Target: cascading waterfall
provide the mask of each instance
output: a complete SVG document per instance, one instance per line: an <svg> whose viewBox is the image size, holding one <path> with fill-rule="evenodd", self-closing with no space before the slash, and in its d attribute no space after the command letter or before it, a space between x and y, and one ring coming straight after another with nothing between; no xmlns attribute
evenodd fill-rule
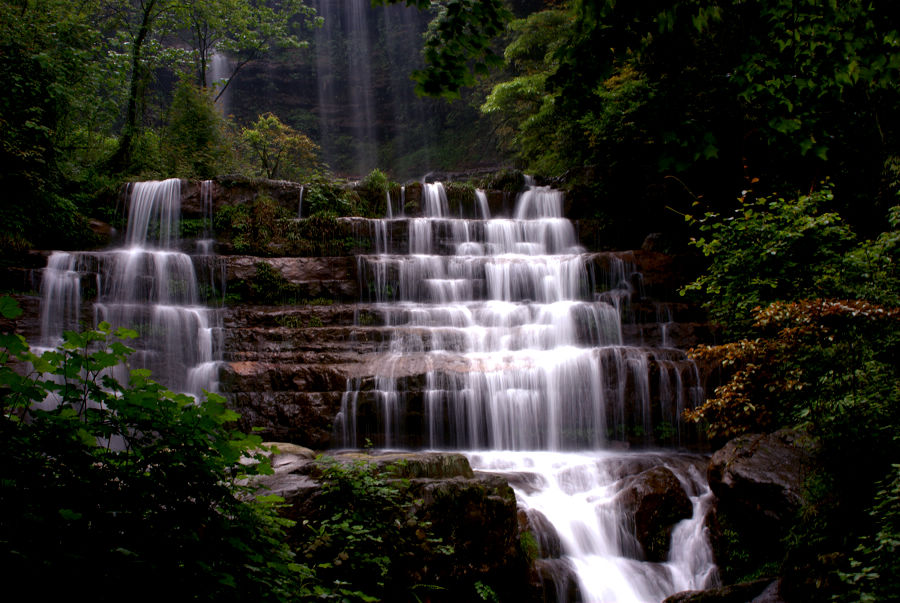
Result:
<svg viewBox="0 0 900 603"><path fill-rule="evenodd" d="M696 368L679 349L628 345L621 327L636 287L632 269L622 257L603 256L605 271L593 268L600 258L580 248L572 223L563 217L561 192L531 184L519 198L512 218L491 218L485 194L477 192L470 212L481 219L454 218L442 184L423 184L421 217L371 221L377 253L359 258L360 281L388 331L383 350L367 369L372 379L351 379L334 426L346 447L357 447L362 436L385 448L410 446L467 451L474 468L495 471L526 472L536 475L527 488L515 487L521 505L550 519L559 535L585 601L657 601L679 590L702 587L716 578L703 526L710 493L701 475L682 466L672 469L695 504L693 518L677 526L668 563L645 563L634 550L634 539L622 536L627 520L615 499L620 477L611 468L633 453L603 451L611 441L653 433L654 426L664 424L681 435L680 413L701 386ZM655 455L655 465L667 464L665 455ZM406 226L406 241L396 235Z"/></svg>
<svg viewBox="0 0 900 603"><path fill-rule="evenodd" d="M216 391L222 332L216 313L202 303L197 274L192 257L181 251L180 226L181 183L177 178L164 181L135 183L130 186L127 227L124 247L102 252L53 252L42 277L41 344L49 347L60 343L63 330L79 328L82 295L97 298L92 307L94 324L105 321L116 327L126 327L138 330L137 350L131 360L132 366L152 369L153 377L174 391L200 396L204 390ZM211 215L211 194L208 182L201 185L201 197ZM212 246L210 239L200 239L196 246L200 256L209 255ZM82 279L95 275L88 292L82 289ZM127 375L121 374L119 380L127 380Z"/></svg>

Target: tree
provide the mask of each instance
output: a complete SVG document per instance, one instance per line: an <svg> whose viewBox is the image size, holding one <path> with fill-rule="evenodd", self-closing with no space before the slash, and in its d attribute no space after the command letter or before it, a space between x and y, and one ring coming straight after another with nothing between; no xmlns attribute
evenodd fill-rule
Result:
<svg viewBox="0 0 900 603"><path fill-rule="evenodd" d="M681 0L663 3L572 0L565 9L571 20L563 44L545 56L539 70L510 61L516 76L496 86L493 102L519 89L512 98L531 98L530 103L490 103L485 107L513 124L523 142L531 132L548 132L551 145L523 145L520 157L527 164L556 175L573 167L594 166L602 176L595 188L600 199L645 198L650 202L644 215L658 215L666 204L683 209L701 195L713 205L729 204L756 177L772 190L805 190L828 174L842 194L845 217L874 235L900 183L897 177L900 92L890 83L900 76L900 35L889 2L758 1ZM535 22L516 30L513 45L540 38ZM531 79L529 73L542 73L543 86ZM635 182L647 184L635 192Z"/></svg>
<svg viewBox="0 0 900 603"><path fill-rule="evenodd" d="M178 23L188 36L186 40L194 51L198 85L204 88L215 83L208 80L207 70L213 55L217 53L227 53L238 58L231 73L224 83L217 88L216 99L222 94L238 71L251 61L255 60L275 47L298 47L305 45L291 31L292 23L298 16L302 18L307 27L321 26L321 18L316 18L314 9L305 5L303 0L281 0L277 3L241 0L181 0L176 9Z"/></svg>
<svg viewBox="0 0 900 603"><path fill-rule="evenodd" d="M177 86L169 111L169 118L164 133L162 144L168 172L188 177L208 179L225 170L231 153L228 147L224 120L216 109L210 90L198 87L187 81L182 81Z"/></svg>
<svg viewBox="0 0 900 603"><path fill-rule="evenodd" d="M300 179L310 176L313 170L317 167L315 154L318 148L307 136L282 123L278 117L270 112L259 116L256 122L242 130L241 139L258 162L259 167L258 174L268 178L280 178L289 176Z"/></svg>
<svg viewBox="0 0 900 603"><path fill-rule="evenodd" d="M198 79L201 86L207 86L206 70L213 52L219 49L238 53L242 56L232 74L274 46L300 44L289 30L290 20L299 13L310 17L313 13L301 0L282 0L272 3L261 0L108 0L112 5L112 14L117 15L120 31L125 32L130 51L129 90L124 123L117 152L112 160L112 165L120 170L130 165L134 140L139 128L139 109L142 102L144 85L155 67L187 60L190 56L175 46L167 45L169 38L178 31L189 32L196 59Z"/></svg>
<svg viewBox="0 0 900 603"><path fill-rule="evenodd" d="M435 2L431 0L372 0L372 6L403 3L424 10L432 8L436 10L436 15L429 25L423 51L426 67L413 73L412 77L416 82L416 92L421 95L458 98L462 87L473 85L477 76L486 74L490 67L502 65L502 60L493 50L492 46L495 38L501 34L511 14L501 0L442 0Z"/></svg>
<svg viewBox="0 0 900 603"><path fill-rule="evenodd" d="M93 2L73 3L62 0L33 0L14 4L7 2L0 3L0 78L4 83L4 93L0 96L0 184L5 192L0 203L0 250L13 251L50 241L73 240L73 233L82 232L77 208L62 196L64 152L71 143L77 122L83 119L90 124L107 103L96 101L96 85L105 78L102 66L97 62L100 34L93 23L96 6Z"/></svg>

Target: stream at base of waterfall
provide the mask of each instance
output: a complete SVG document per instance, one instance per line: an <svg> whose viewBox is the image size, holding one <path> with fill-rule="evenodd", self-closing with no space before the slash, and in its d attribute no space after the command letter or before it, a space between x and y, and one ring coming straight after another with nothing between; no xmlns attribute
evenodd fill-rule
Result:
<svg viewBox="0 0 900 603"><path fill-rule="evenodd" d="M563 193L531 184L518 198L511 218L491 217L484 191L477 191L470 208L451 209L441 183L423 185L422 217L395 218L388 198L388 219L367 221L377 252L358 258L360 287L391 331L382 351L369 361L368 377L349 379L334 435L347 448L357 448L363 438L383 448L403 448L407 441L424 442L426 448L465 451L474 469L507 475L526 514L539 514L557 535L563 551L554 584L564 591L569 577L574 574L582 602L654 602L680 591L715 585L716 570L704 524L712 496L704 474L702 457L672 452L611 452L610 442L638 432L648 434L661 422L671 426L680 442L682 411L703 396L697 367L664 339L657 347L624 341L622 323L633 291L631 266L613 257L603 275L595 274L592 255L579 246L572 222L563 217ZM666 562L646 562L634 534L634 523L618 499L624 478L656 466L671 470L693 506L691 516L674 526ZM421 415L418 434L406 433L408 415ZM378 408L364 417L360 411L365 406ZM555 598L566 601L565 591Z"/></svg>
<svg viewBox="0 0 900 603"><path fill-rule="evenodd" d="M541 533L539 527L552 529L562 548L561 564L552 569L557 601L565 601L569 576L574 574L583 603L656 603L677 592L707 588L717 582L717 573L704 523L713 497L704 475L697 470L698 458L666 452L616 452L480 451L467 453L472 469L505 475L513 487L520 505L530 517L536 514L544 521L530 521L538 542L555 536ZM640 544L636 540L632 521L618 500L621 485L636 468L643 469L663 466L676 476L692 505L691 517L678 523L672 531L668 559L664 562L644 562Z"/></svg>

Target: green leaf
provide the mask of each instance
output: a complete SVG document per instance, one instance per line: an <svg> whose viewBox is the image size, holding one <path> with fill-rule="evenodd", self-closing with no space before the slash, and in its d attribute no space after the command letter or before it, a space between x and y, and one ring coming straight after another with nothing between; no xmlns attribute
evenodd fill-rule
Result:
<svg viewBox="0 0 900 603"><path fill-rule="evenodd" d="M23 312L19 306L17 301L8 296L4 296L0 297L0 316L9 319L17 319Z"/></svg>

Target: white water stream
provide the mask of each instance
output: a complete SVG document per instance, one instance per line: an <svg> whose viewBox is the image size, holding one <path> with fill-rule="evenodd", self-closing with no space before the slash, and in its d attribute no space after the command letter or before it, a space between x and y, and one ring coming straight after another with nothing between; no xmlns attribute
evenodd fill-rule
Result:
<svg viewBox="0 0 900 603"><path fill-rule="evenodd" d="M546 518L561 539L563 566L574 573L583 602L651 602L685 589L702 588L716 579L703 523L711 494L700 471L672 455L607 451L610 441L641 434L648 438L660 424L680 435L682 410L701 396L698 371L682 351L666 346L649 347L625 341L622 326L633 292L630 266L618 256L604 256L604 269L595 269L598 258L579 247L573 224L563 217L563 194L550 188L531 186L520 196L511 218L491 218L487 196L478 190L470 208L451 208L442 184L424 184L421 218L370 220L377 253L359 258L360 283L389 332L384 348L368 365L370 379L350 379L335 426L344 446L357 447L364 437L385 448L403 448L421 441L427 449L466 450L474 469L532 477L512 480L521 506ZM673 472L693 503L693 516L674 528L669 561L662 563L645 562L626 513L616 497L623 483L622 465L636 468L633 474L661 465ZM418 426L409 422L409 416L422 416ZM365 407L377 409L360 415Z"/></svg>
<svg viewBox="0 0 900 603"><path fill-rule="evenodd" d="M83 281L93 275L89 297L94 297L92 321L94 325L106 320L114 327L137 329L140 337L132 344L138 349L131 359L132 368L150 368L155 379L174 391L200 396L204 390L216 391L222 332L216 314L203 303L194 258L181 250L182 242L180 235L181 183L178 179L131 183L128 195L128 219L124 246L100 252L53 252L42 277L41 346L52 347L61 342L63 331L80 329ZM211 197L209 183L203 183L201 190L205 221L211 221ZM211 232L196 242L197 255L208 259L212 246ZM127 373L116 374L120 382L127 382Z"/></svg>

